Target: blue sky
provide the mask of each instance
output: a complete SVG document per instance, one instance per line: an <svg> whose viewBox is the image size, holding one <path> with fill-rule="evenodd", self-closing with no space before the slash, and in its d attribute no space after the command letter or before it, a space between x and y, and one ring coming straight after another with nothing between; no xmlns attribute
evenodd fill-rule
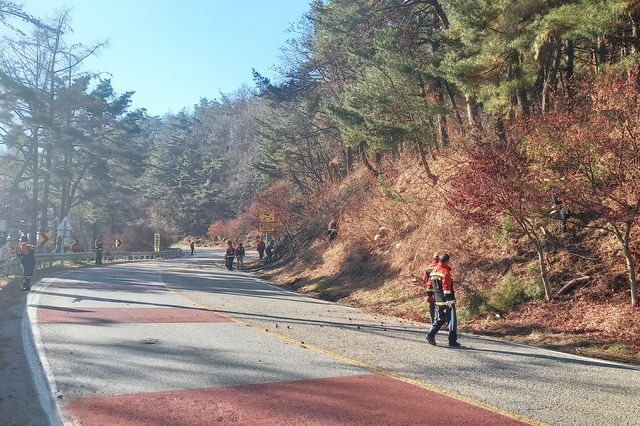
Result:
<svg viewBox="0 0 640 426"><path fill-rule="evenodd" d="M69 40L89 45L109 40L109 47L101 51L99 56L86 59L84 71L110 73L113 86L117 92L134 91L132 107L146 107L150 115L162 115L167 112L177 112L186 107L190 110L201 98L220 99L220 93L231 94L244 84L253 87L252 68L269 78L275 78L274 66L279 63L280 48L296 34L287 31L310 9L310 0L34 0L13 0L23 4L23 11L40 18L53 17L64 7L69 7L73 31Z"/></svg>

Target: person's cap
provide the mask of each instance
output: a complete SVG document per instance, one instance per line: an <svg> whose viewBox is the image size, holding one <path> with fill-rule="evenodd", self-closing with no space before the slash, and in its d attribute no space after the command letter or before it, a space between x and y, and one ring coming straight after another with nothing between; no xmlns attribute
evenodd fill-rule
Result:
<svg viewBox="0 0 640 426"><path fill-rule="evenodd" d="M24 242L28 241L27 237L28 236L24 235L22 236L21 237L21 241Z"/></svg>
<svg viewBox="0 0 640 426"><path fill-rule="evenodd" d="M434 251L433 257L434 259L438 259L440 255L439 254L437 251L435 253Z"/></svg>
<svg viewBox="0 0 640 426"><path fill-rule="evenodd" d="M449 258L449 255L446 253L443 254L439 256L441 257L439 258L440 262L444 263L448 262Z"/></svg>

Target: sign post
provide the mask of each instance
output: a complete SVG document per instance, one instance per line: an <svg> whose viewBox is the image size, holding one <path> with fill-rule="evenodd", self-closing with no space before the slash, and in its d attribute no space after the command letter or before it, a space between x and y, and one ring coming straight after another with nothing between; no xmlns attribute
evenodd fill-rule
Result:
<svg viewBox="0 0 640 426"><path fill-rule="evenodd" d="M65 216L58 226L57 229L58 235L57 233L56 245L58 240L61 236L62 238L69 237L71 234L72 228L69 221L67 217ZM63 243L61 240L61 251L62 253Z"/></svg>
<svg viewBox="0 0 640 426"><path fill-rule="evenodd" d="M154 236L154 251L160 251L160 235L159 233L155 233Z"/></svg>
<svg viewBox="0 0 640 426"><path fill-rule="evenodd" d="M259 232L265 232L265 239L268 243L268 232L275 232L275 211L268 211L260 214L259 219L260 219L259 226Z"/></svg>

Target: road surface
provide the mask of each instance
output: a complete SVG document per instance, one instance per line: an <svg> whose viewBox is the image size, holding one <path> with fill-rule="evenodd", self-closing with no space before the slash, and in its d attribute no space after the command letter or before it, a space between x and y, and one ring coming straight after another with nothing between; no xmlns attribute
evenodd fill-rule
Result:
<svg viewBox="0 0 640 426"><path fill-rule="evenodd" d="M23 323L26 350L42 406L51 425L423 425L427 424L480 425L552 424L557 425L640 425L640 371L636 368L463 334L460 349L427 345L424 325L367 314L358 309L311 298L269 284L244 272L224 270L221 250L197 250L195 255L179 259L96 266L66 271L53 278L41 280L28 297ZM447 336L441 332L435 340L445 345Z"/></svg>

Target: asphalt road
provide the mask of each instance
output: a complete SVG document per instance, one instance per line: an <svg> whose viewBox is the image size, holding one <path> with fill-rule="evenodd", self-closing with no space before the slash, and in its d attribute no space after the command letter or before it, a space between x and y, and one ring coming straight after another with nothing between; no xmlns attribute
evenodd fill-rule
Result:
<svg viewBox="0 0 640 426"><path fill-rule="evenodd" d="M547 424L562 425L640 425L640 369L628 366L585 358L464 334L460 339L463 349L427 345L424 325L367 314L358 309L317 300L273 286L246 273L223 269L222 251L198 250L194 256L171 260L97 266L68 271L56 277L40 281L29 295L22 325L26 352L40 400L50 425L92 425L417 425L434 424L471 425ZM447 336L441 332L436 340L445 345Z"/></svg>

